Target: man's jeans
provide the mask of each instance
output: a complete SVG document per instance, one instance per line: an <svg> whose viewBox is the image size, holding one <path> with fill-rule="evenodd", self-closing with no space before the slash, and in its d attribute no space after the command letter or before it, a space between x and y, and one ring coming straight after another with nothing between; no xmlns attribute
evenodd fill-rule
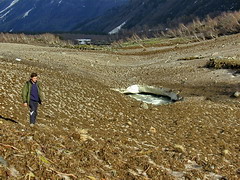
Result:
<svg viewBox="0 0 240 180"><path fill-rule="evenodd" d="M35 124L36 120L38 106L38 102L30 100L30 105L29 103L30 111L30 124Z"/></svg>

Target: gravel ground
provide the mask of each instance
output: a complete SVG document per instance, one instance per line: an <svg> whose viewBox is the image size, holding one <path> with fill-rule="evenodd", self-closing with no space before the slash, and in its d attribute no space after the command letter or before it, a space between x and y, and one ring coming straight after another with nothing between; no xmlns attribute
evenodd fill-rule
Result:
<svg viewBox="0 0 240 180"><path fill-rule="evenodd" d="M240 58L240 34L232 36L222 37L215 40L164 48L158 47L142 49L120 50L116 52L106 53L95 51L88 52L69 49L19 44L0 43L0 175L0 179L88 179L92 180L137 179L169 180L178 179L210 179L240 179L240 135L239 131L240 103L239 99L229 97L235 92L240 90L240 75L233 75L234 70L219 70L203 68L209 59L220 56ZM161 106L147 105L130 98L113 90L115 88L125 88L134 84L149 85L170 88L179 93L185 100L168 105ZM38 122L35 127L30 127L28 121L28 109L22 106L20 96L22 87L31 72L37 72L42 83L45 99L39 109ZM182 60L192 56L202 57L191 60ZM22 60L17 62L16 57Z"/></svg>

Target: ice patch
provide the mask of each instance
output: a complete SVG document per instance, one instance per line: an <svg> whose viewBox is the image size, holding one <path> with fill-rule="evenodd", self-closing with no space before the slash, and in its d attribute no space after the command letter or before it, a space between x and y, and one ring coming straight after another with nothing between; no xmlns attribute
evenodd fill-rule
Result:
<svg viewBox="0 0 240 180"><path fill-rule="evenodd" d="M137 85L133 85L127 88L127 90L128 92L133 93L139 93L140 91L139 90L139 86Z"/></svg>
<svg viewBox="0 0 240 180"><path fill-rule="evenodd" d="M126 21L122 23L122 24L115 28L111 31L110 30L109 34L114 34L118 33L121 29L126 23Z"/></svg>

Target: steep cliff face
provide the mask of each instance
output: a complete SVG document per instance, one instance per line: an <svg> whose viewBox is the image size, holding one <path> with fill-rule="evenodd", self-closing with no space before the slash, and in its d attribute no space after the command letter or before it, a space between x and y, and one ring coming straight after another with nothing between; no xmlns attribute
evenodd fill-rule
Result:
<svg viewBox="0 0 240 180"><path fill-rule="evenodd" d="M69 31L79 23L87 19L96 17L103 14L107 10L114 7L121 5L128 0L114 0L116 1L108 0L30 0L5 0L0 2L0 31L10 32L22 32L20 31L34 32Z"/></svg>
<svg viewBox="0 0 240 180"><path fill-rule="evenodd" d="M232 11L240 9L240 0L220 0L216 1L212 0L131 0L128 4L123 7L113 9L103 16L84 23L79 25L75 30L91 31L97 28L98 26L98 30L106 32L109 32L119 26L123 28L130 29L137 26L142 26L147 25L151 27L156 26L160 24L174 24L174 22L188 22L197 17L203 18L207 15L216 15L222 12L227 11Z"/></svg>

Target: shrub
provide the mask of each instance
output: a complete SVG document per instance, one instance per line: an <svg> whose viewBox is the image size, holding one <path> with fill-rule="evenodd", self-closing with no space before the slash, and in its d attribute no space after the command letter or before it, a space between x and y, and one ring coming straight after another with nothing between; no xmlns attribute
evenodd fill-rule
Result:
<svg viewBox="0 0 240 180"><path fill-rule="evenodd" d="M186 25L182 24L179 25L178 28L169 30L167 33L168 36L175 37L184 37L189 36L197 39L198 40L202 40L215 38L219 36L232 34L239 33L240 31L240 11L235 11L237 12L225 12L218 16L214 18L209 17L208 15L204 20L200 21L198 18L192 21L194 22L191 23Z"/></svg>
<svg viewBox="0 0 240 180"><path fill-rule="evenodd" d="M206 65L206 67L210 68L221 69L240 69L240 59L233 58L229 58L225 57L226 58L220 58L210 59Z"/></svg>

